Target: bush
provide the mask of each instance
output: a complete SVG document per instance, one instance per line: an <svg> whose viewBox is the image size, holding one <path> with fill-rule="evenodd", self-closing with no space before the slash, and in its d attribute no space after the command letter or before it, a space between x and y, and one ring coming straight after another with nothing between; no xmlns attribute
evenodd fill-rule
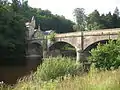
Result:
<svg viewBox="0 0 120 90"><path fill-rule="evenodd" d="M50 36L49 34L47 38L51 40L51 41L55 41L55 37L56 33L53 32L52 34L51 32Z"/></svg>
<svg viewBox="0 0 120 90"><path fill-rule="evenodd" d="M39 79L44 80L46 81L52 79L56 79L58 77L70 74L71 75L76 75L80 69L79 68L81 67L78 68L74 60L72 60L69 58L62 57L58 57L56 58L49 58L45 59L42 65L41 65L37 68L37 72L35 74L36 80L40 80L37 78L41 78Z"/></svg>
<svg viewBox="0 0 120 90"><path fill-rule="evenodd" d="M103 45L99 44L98 45L96 49L92 49L90 53L91 53L91 56L88 58L92 61L95 61L95 67L101 70L106 70L117 69L120 65L120 40L115 41L117 42L110 40L109 42Z"/></svg>

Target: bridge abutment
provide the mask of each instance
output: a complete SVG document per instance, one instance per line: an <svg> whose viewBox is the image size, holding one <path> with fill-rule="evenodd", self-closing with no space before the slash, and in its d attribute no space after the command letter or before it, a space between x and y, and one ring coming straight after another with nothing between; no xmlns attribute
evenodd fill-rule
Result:
<svg viewBox="0 0 120 90"><path fill-rule="evenodd" d="M88 62L87 58L88 56L85 51L81 50L76 50L76 64L79 64L77 65L82 64L83 70L86 72L88 72L90 68L91 63L89 62Z"/></svg>

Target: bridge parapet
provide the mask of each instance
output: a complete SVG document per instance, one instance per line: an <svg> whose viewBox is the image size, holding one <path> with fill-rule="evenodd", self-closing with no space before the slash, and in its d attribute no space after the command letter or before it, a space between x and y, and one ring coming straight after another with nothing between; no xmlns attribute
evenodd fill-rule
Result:
<svg viewBox="0 0 120 90"><path fill-rule="evenodd" d="M116 36L119 32L120 34L120 28L115 28L117 29L106 29L100 30L88 31L83 32L84 34L84 36L88 36L101 35L110 35L108 34L113 35L115 34Z"/></svg>
<svg viewBox="0 0 120 90"><path fill-rule="evenodd" d="M118 35L116 34L120 33L120 28L115 28L117 29L107 29L97 30L87 31L83 31L83 35L86 36L90 36L103 35L115 35L113 34ZM81 37L81 32L71 32L71 33L57 34L56 33L56 38L60 38L65 37L63 38L68 37Z"/></svg>

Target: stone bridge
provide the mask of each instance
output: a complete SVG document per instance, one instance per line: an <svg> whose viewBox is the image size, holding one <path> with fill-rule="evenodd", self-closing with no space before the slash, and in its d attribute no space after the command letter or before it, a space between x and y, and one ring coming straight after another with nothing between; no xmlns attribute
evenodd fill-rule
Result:
<svg viewBox="0 0 120 90"><path fill-rule="evenodd" d="M112 29L96 30L92 31L76 32L68 33L60 34L56 34L55 38L55 42L51 43L48 48L50 48L54 45L61 42L61 43L64 42L69 44L73 46L74 48L75 46L76 52L76 60L78 61L82 58L80 57L85 57L83 58L87 57L87 54L88 56L90 50L95 47L96 47L98 43L106 43L106 41L110 40L108 39L116 40L118 37L120 30L120 28L115 28L117 29Z"/></svg>
<svg viewBox="0 0 120 90"><path fill-rule="evenodd" d="M63 45L63 43L66 44L68 44L74 47L76 51L76 61L85 60L86 60L86 58L89 54L89 52L91 49L96 47L98 43L106 43L106 41L110 40L108 39L116 40L118 37L120 30L120 28L112 29L108 29L98 30L90 31L76 32L60 34L56 34L55 37L55 41L52 41L46 37L52 33L47 34L47 35L42 31L40 29L40 25L37 30L36 28L35 30L35 21L34 16L31 21L31 22L26 23L26 25L28 28L27 32L26 30L27 38L27 48L26 52L27 56L36 55L42 57L46 55L50 55L49 54L53 48L54 50L56 45L57 46L59 47ZM46 51L46 54L43 53Z"/></svg>

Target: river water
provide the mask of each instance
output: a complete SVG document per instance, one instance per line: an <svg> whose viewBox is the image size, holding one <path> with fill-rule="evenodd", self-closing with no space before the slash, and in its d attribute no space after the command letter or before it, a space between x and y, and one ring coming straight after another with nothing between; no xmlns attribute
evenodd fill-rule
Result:
<svg viewBox="0 0 120 90"><path fill-rule="evenodd" d="M17 66L3 66L5 65L1 66L0 64L0 83L2 81L7 84L14 84L18 81L17 80L23 77L29 75L33 70L33 72L36 71L38 64L39 66L42 62L41 56L37 55L31 55L28 57L26 57L26 65L19 66L21 65ZM67 52L69 51L64 51L63 53L64 55L62 56L75 56L75 52L71 51ZM17 61L20 61L15 59L15 62L16 60L18 64L19 62ZM53 52L58 55L55 56L60 55L56 53L58 52Z"/></svg>
<svg viewBox="0 0 120 90"><path fill-rule="evenodd" d="M20 66L0 66L0 81L2 81L7 84L15 84L19 78L23 77L30 74L32 71L36 71L38 65L40 65L41 61L41 59L36 57L37 58L33 57L29 57L31 58L27 58L26 61L27 62L26 65Z"/></svg>

